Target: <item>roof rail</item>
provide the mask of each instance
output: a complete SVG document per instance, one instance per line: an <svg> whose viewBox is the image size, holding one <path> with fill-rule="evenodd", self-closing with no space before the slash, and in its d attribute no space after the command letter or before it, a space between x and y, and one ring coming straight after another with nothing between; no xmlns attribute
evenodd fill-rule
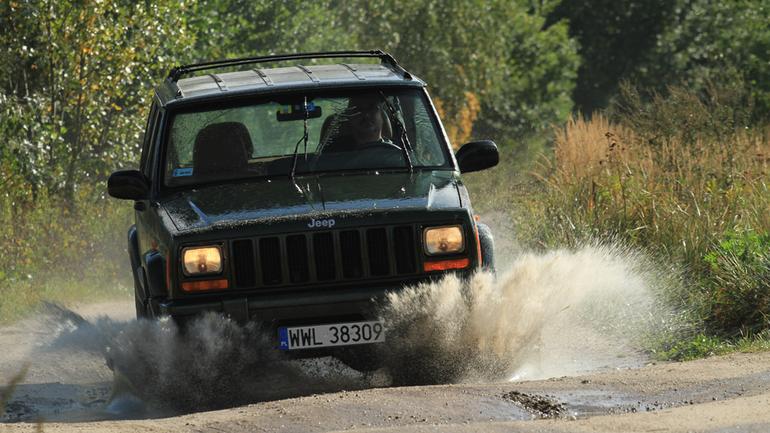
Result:
<svg viewBox="0 0 770 433"><path fill-rule="evenodd" d="M405 79L412 79L411 75L399 65L393 56L381 50L371 50L367 51L340 51L318 52L249 57L216 61L185 65L172 68L169 72L167 79L175 84L183 75L195 72L223 67L236 66L249 64L306 59L333 58L358 57L375 57L380 59L382 64L387 64L403 75Z"/></svg>

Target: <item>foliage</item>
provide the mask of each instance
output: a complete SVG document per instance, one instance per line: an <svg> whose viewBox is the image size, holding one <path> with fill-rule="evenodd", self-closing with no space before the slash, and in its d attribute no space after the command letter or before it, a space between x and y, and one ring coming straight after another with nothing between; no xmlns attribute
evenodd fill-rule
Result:
<svg viewBox="0 0 770 433"><path fill-rule="evenodd" d="M660 351L656 354L658 359L680 361L685 361L709 356L718 355L730 352L732 349L731 345L723 339L713 336L700 333L692 337L673 342L672 346L664 350Z"/></svg>
<svg viewBox="0 0 770 433"><path fill-rule="evenodd" d="M770 5L765 1L741 0L730 2L716 2L708 0L679 0L674 11L663 21L664 29L658 34L656 43L645 55L643 66L637 69L632 77L641 87L662 90L672 82L694 90L705 89L711 82L729 80L731 75L739 75L756 103L755 120L770 117L770 79L767 74L767 66L770 58ZM725 76L725 69L730 73Z"/></svg>
<svg viewBox="0 0 770 433"><path fill-rule="evenodd" d="M709 0L642 1L636 0L595 0L588 2L561 2L549 17L549 21L567 19L570 23L569 34L580 42L580 53L582 60L574 95L576 106L584 112L590 112L608 106L618 92L619 83L629 80L643 89L664 92L672 84L698 92L707 88L714 82L728 82L734 75L739 78L756 102L754 121L767 118L770 113L770 83L766 71L770 55L770 7L766 1L742 0L731 2L717 2Z"/></svg>
<svg viewBox="0 0 770 433"><path fill-rule="evenodd" d="M183 53L194 37L186 31L185 12L189 7L188 2L72 1L0 2L0 74L5 78L0 85L0 229L0 315L4 321L13 319L45 298L65 301L75 297L113 294L126 285L124 235L128 222L128 209L106 200L103 182L111 171L138 159L138 147L153 82L175 61L171 54Z"/></svg>
<svg viewBox="0 0 770 433"><path fill-rule="evenodd" d="M362 3L360 9L347 12L346 20L351 28L358 28L360 47L380 47L393 53L399 61L430 84L432 92L440 101L450 121L459 121L469 104L468 91L479 100L481 108L474 134L493 136L518 135L539 130L565 118L573 106L570 98L578 62L575 45L568 36L566 22L543 28L549 7L531 8L529 2L500 0L493 1L471 0L462 2L421 0L409 2L376 1ZM464 128L451 122L450 127Z"/></svg>
<svg viewBox="0 0 770 433"><path fill-rule="evenodd" d="M7 188L15 193L22 184L29 185L32 201L41 189L51 194L59 194L70 203L79 183L104 179L109 171L136 158L142 118L148 105L152 79L168 67L169 54L182 52L191 40L185 30L184 13L187 6L184 2L80 1L5 2L0 5L0 28L5 29L0 36L0 73L4 77L0 99L0 133L4 143L3 162L4 176L14 188Z"/></svg>
<svg viewBox="0 0 770 433"><path fill-rule="evenodd" d="M575 106L582 111L588 113L607 106L612 96L616 94L619 83L630 78L634 71L645 67L645 56L656 44L658 35L663 31L667 19L673 14L676 2L665 0L642 1L636 0L596 0L592 1L561 1L548 18L549 22L569 20L569 33L580 45L580 55L584 61L580 64L574 95Z"/></svg>
<svg viewBox="0 0 770 433"><path fill-rule="evenodd" d="M201 0L193 9L189 15L189 21L192 28L196 33L196 45L193 51L194 61L284 53L338 50L349 50L355 43L356 34L342 24L340 14L333 12L341 8L339 2L332 0L325 0L309 2L246 2L234 0Z"/></svg>
<svg viewBox="0 0 770 433"><path fill-rule="evenodd" d="M469 141L473 131L473 127L478 117L481 107L478 99L474 93L470 92L465 92L465 104L459 108L459 111L454 114L454 117L450 117L447 113L443 105L443 101L438 97L434 98L434 105L439 116L443 119L448 139L455 149Z"/></svg>
<svg viewBox="0 0 770 433"><path fill-rule="evenodd" d="M767 255L770 206L767 184L770 139L763 128L746 128L741 118L746 96L730 85L711 87L705 95L674 87L665 95L654 95L649 102L642 102L635 91L627 89L624 107L614 114L615 122L598 113L590 119L577 117L555 132L554 158L545 159L538 175L545 188L540 238L546 245L577 244L588 238L613 236L650 252L675 269L684 268L690 283L682 293L668 293L677 308L689 312L707 335L744 335L770 328L767 315L770 311L770 261Z"/></svg>
<svg viewBox="0 0 770 433"><path fill-rule="evenodd" d="M83 186L77 190L72 206L60 209L60 200L41 192L35 205L19 210L19 203L0 199L0 221L13 221L0 225L0 261L5 264L0 270L0 323L13 320L47 300L67 303L81 299L101 299L128 294L132 284L127 268L125 230L132 216L128 208L94 192L94 186Z"/></svg>
<svg viewBox="0 0 770 433"><path fill-rule="evenodd" d="M735 335L753 334L770 328L770 233L758 233L751 231L731 231L726 233L721 241L703 257L709 265L708 279L709 283L707 289L712 302L708 319L713 328L725 333Z"/></svg>

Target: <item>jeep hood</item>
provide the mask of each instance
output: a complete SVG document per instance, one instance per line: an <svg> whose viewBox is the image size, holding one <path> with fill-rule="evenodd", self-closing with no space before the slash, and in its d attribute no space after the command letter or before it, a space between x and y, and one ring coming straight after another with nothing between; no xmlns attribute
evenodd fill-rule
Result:
<svg viewBox="0 0 770 433"><path fill-rule="evenodd" d="M181 192L161 202L161 206L178 231L201 229L222 224L241 223L251 221L255 222L295 216L330 215L337 213L391 211L404 209L419 210L431 210L462 207L457 178L452 171L425 171L410 173L367 173L308 176L297 176L293 182L290 178L263 179L211 186Z"/></svg>

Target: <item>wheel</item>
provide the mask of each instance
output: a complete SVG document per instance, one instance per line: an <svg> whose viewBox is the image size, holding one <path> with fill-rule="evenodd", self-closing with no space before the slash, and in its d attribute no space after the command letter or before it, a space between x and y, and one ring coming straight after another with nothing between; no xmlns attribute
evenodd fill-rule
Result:
<svg viewBox="0 0 770 433"><path fill-rule="evenodd" d="M494 273L496 271L494 257L494 238L490 228L485 224L481 223L477 223L477 227L481 249L482 263L482 267L483 269Z"/></svg>

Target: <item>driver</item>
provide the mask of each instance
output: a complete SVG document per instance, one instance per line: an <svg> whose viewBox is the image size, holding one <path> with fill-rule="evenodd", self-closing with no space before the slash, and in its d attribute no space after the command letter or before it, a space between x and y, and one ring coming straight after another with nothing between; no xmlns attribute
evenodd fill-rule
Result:
<svg viewBox="0 0 770 433"><path fill-rule="evenodd" d="M355 145L358 146L369 143L384 143L393 144L390 140L384 136L383 131L386 127L385 123L386 119L381 107L382 101L377 97L373 95L351 97L347 108L350 115L347 121L347 127Z"/></svg>

